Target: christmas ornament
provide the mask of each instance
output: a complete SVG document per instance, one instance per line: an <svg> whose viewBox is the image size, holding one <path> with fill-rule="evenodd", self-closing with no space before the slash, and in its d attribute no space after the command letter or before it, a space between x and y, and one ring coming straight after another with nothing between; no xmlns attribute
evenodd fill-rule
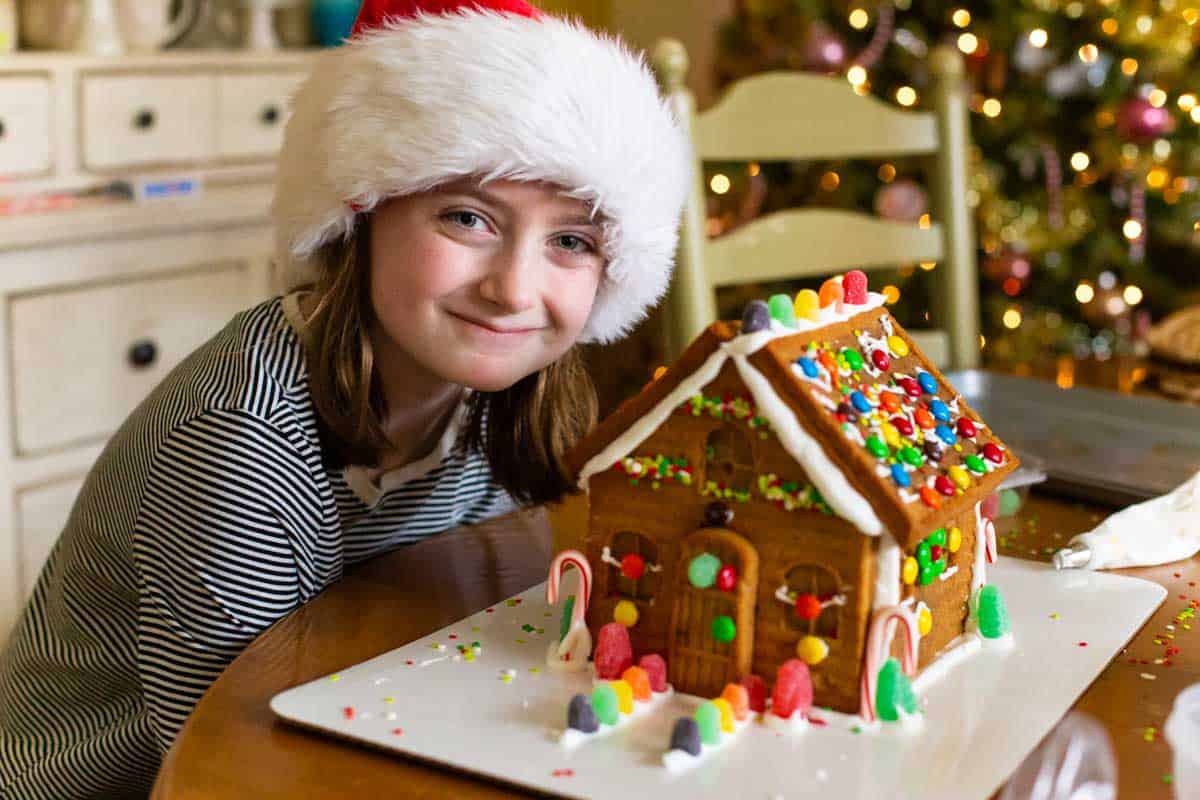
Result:
<svg viewBox="0 0 1200 800"><path fill-rule="evenodd" d="M823 22L817 20L810 25L801 47L802 66L805 70L827 74L840 71L845 62L847 55L845 44L839 35Z"/></svg>
<svg viewBox="0 0 1200 800"><path fill-rule="evenodd" d="M1169 110L1165 107L1154 107L1147 98L1134 97L1127 100L1117 109L1116 124L1118 135L1126 141L1141 144L1147 144L1155 139L1169 134L1174 128L1174 120Z"/></svg>

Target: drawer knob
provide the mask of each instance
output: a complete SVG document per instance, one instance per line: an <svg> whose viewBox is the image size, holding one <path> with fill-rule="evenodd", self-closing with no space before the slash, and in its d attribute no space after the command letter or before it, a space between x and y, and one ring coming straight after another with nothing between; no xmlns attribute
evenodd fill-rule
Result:
<svg viewBox="0 0 1200 800"><path fill-rule="evenodd" d="M136 128L140 130L149 130L156 124L156 116L153 110L149 109L142 109L137 112L134 117L133 123Z"/></svg>
<svg viewBox="0 0 1200 800"><path fill-rule="evenodd" d="M135 369L143 369L149 367L156 361L158 353L156 344L152 340L144 339L136 342L129 348L128 355L128 361Z"/></svg>
<svg viewBox="0 0 1200 800"><path fill-rule="evenodd" d="M261 120L264 125L270 126L276 124L279 120L281 116L279 107L273 104L265 107L261 114Z"/></svg>

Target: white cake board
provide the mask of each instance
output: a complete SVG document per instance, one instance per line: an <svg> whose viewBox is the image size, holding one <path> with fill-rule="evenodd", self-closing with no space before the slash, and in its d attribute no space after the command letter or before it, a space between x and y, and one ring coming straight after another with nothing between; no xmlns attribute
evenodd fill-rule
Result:
<svg viewBox="0 0 1200 800"><path fill-rule="evenodd" d="M921 698L925 719L922 732L909 735L890 725L877 732L852 732L845 718L813 710L830 721L797 737L781 735L758 723L688 772L672 776L660 765L674 719L691 711L696 698L673 696L657 711L610 735L566 752L557 743L571 695L590 691L590 676L550 672L544 662L548 642L558 634L559 611L544 602L544 584L424 638L340 672L281 693L270 702L273 712L291 723L513 784L571 797L740 798L988 798L1048 732L1165 598L1166 589L1148 581L1103 573L1055 570L1042 563L1002 558L989 569L989 579L1000 587L1012 620L1017 645L1007 652L982 648L927 688ZM472 661L455 658L457 645L479 641L483 652ZM504 670L513 670L511 682L502 680Z"/></svg>

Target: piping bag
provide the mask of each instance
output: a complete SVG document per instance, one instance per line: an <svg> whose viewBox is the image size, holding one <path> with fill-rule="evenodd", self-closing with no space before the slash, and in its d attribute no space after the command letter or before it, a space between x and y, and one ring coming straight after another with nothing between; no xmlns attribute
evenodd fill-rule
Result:
<svg viewBox="0 0 1200 800"><path fill-rule="evenodd" d="M1200 550L1200 471L1173 491L1132 506L1111 515L1092 531L1074 537L1067 546L1053 555L1055 569L1081 568L1089 570L1158 565L1188 558Z"/></svg>

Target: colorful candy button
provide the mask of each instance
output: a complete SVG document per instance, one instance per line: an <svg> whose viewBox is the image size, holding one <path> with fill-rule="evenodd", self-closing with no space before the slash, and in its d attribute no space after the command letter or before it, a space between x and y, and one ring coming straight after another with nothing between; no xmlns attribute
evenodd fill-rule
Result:
<svg viewBox="0 0 1200 800"><path fill-rule="evenodd" d="M887 343L889 348L896 357L903 358L909 354L909 348L907 344L903 339L896 335L888 336Z"/></svg>
<svg viewBox="0 0 1200 800"><path fill-rule="evenodd" d="M890 466L891 477L898 487L905 488L911 486L911 480L906 470L903 465L897 463Z"/></svg>
<svg viewBox="0 0 1200 800"><path fill-rule="evenodd" d="M934 398L929 403L929 410L937 421L945 423L950 421L951 417L950 411L947 405L940 399Z"/></svg>
<svg viewBox="0 0 1200 800"><path fill-rule="evenodd" d="M905 559L902 570L902 578L904 583L911 586L915 581L918 575L919 567L917 560L910 556Z"/></svg>
<svg viewBox="0 0 1200 800"><path fill-rule="evenodd" d="M806 357L801 357L796 360L796 364L800 367L805 376L809 378L817 378L819 375L819 369L817 364L813 359Z"/></svg>
<svg viewBox="0 0 1200 800"><path fill-rule="evenodd" d="M895 416L890 419L890 422L900 434L906 437L912 437L914 428L907 418L900 416Z"/></svg>
<svg viewBox="0 0 1200 800"><path fill-rule="evenodd" d="M917 380L920 387L926 394L936 394L938 388L938 384L935 378L928 372L922 371L917 374Z"/></svg>
<svg viewBox="0 0 1200 800"><path fill-rule="evenodd" d="M898 454L899 459L910 466L914 467L918 467L922 465L924 461L924 457L921 451L912 446L908 446L901 449Z"/></svg>
<svg viewBox="0 0 1200 800"><path fill-rule="evenodd" d="M880 371L886 371L890 365L890 358L884 350L876 348L872 350L870 356L873 365Z"/></svg>
<svg viewBox="0 0 1200 800"><path fill-rule="evenodd" d="M879 397L879 401L882 408L889 413L894 413L900 410L902 404L900 396L894 392L885 390L880 392Z"/></svg>
<svg viewBox="0 0 1200 800"><path fill-rule="evenodd" d="M935 432L938 438L942 440L945 444L951 446L955 444L957 438L953 431L946 424L938 424L936 427Z"/></svg>
<svg viewBox="0 0 1200 800"><path fill-rule="evenodd" d="M977 455L971 454L964 457L964 462L970 471L978 475L984 475L987 471L987 467L985 462Z"/></svg>
<svg viewBox="0 0 1200 800"><path fill-rule="evenodd" d="M935 490L930 487L926 486L921 488L920 493L920 498L925 505L935 510L941 508L941 499Z"/></svg>
<svg viewBox="0 0 1200 800"><path fill-rule="evenodd" d="M913 413L914 419L919 427L926 430L934 428L936 424L934 417L923 407L917 407Z"/></svg>
<svg viewBox="0 0 1200 800"><path fill-rule="evenodd" d="M947 547L951 553L955 553L960 549L962 541L962 535L961 530L957 527L952 527L948 533Z"/></svg>
<svg viewBox="0 0 1200 800"><path fill-rule="evenodd" d="M956 488L952 481L944 475L937 475L934 480L934 487L942 496L953 497L956 493Z"/></svg>
<svg viewBox="0 0 1200 800"><path fill-rule="evenodd" d="M851 348L846 348L841 351L841 356L845 361L851 371L860 371L863 367L863 361L861 355L855 350Z"/></svg>
<svg viewBox="0 0 1200 800"><path fill-rule="evenodd" d="M984 458L993 463L999 465L1003 464L1004 460L1004 454L1000 447L993 442L989 442L984 444L981 451Z"/></svg>
<svg viewBox="0 0 1200 800"><path fill-rule="evenodd" d="M861 391L856 390L850 394L850 401L856 410L862 413L869 412L873 408L870 402Z"/></svg>
<svg viewBox="0 0 1200 800"><path fill-rule="evenodd" d="M887 422L880 424L880 431L886 443L893 448L898 448L902 447L903 443L899 433L895 426Z"/></svg>
<svg viewBox="0 0 1200 800"><path fill-rule="evenodd" d="M947 469L950 479L960 488L965 490L972 485L972 480L966 470L961 465L952 465Z"/></svg>
<svg viewBox="0 0 1200 800"><path fill-rule="evenodd" d="M975 424L967 417L960 417L956 424L956 428L958 435L964 438L973 438L977 433Z"/></svg>
<svg viewBox="0 0 1200 800"><path fill-rule="evenodd" d="M865 447L871 454L877 458L883 458L887 457L889 451L887 446L881 439L874 435L866 437L865 443Z"/></svg>

